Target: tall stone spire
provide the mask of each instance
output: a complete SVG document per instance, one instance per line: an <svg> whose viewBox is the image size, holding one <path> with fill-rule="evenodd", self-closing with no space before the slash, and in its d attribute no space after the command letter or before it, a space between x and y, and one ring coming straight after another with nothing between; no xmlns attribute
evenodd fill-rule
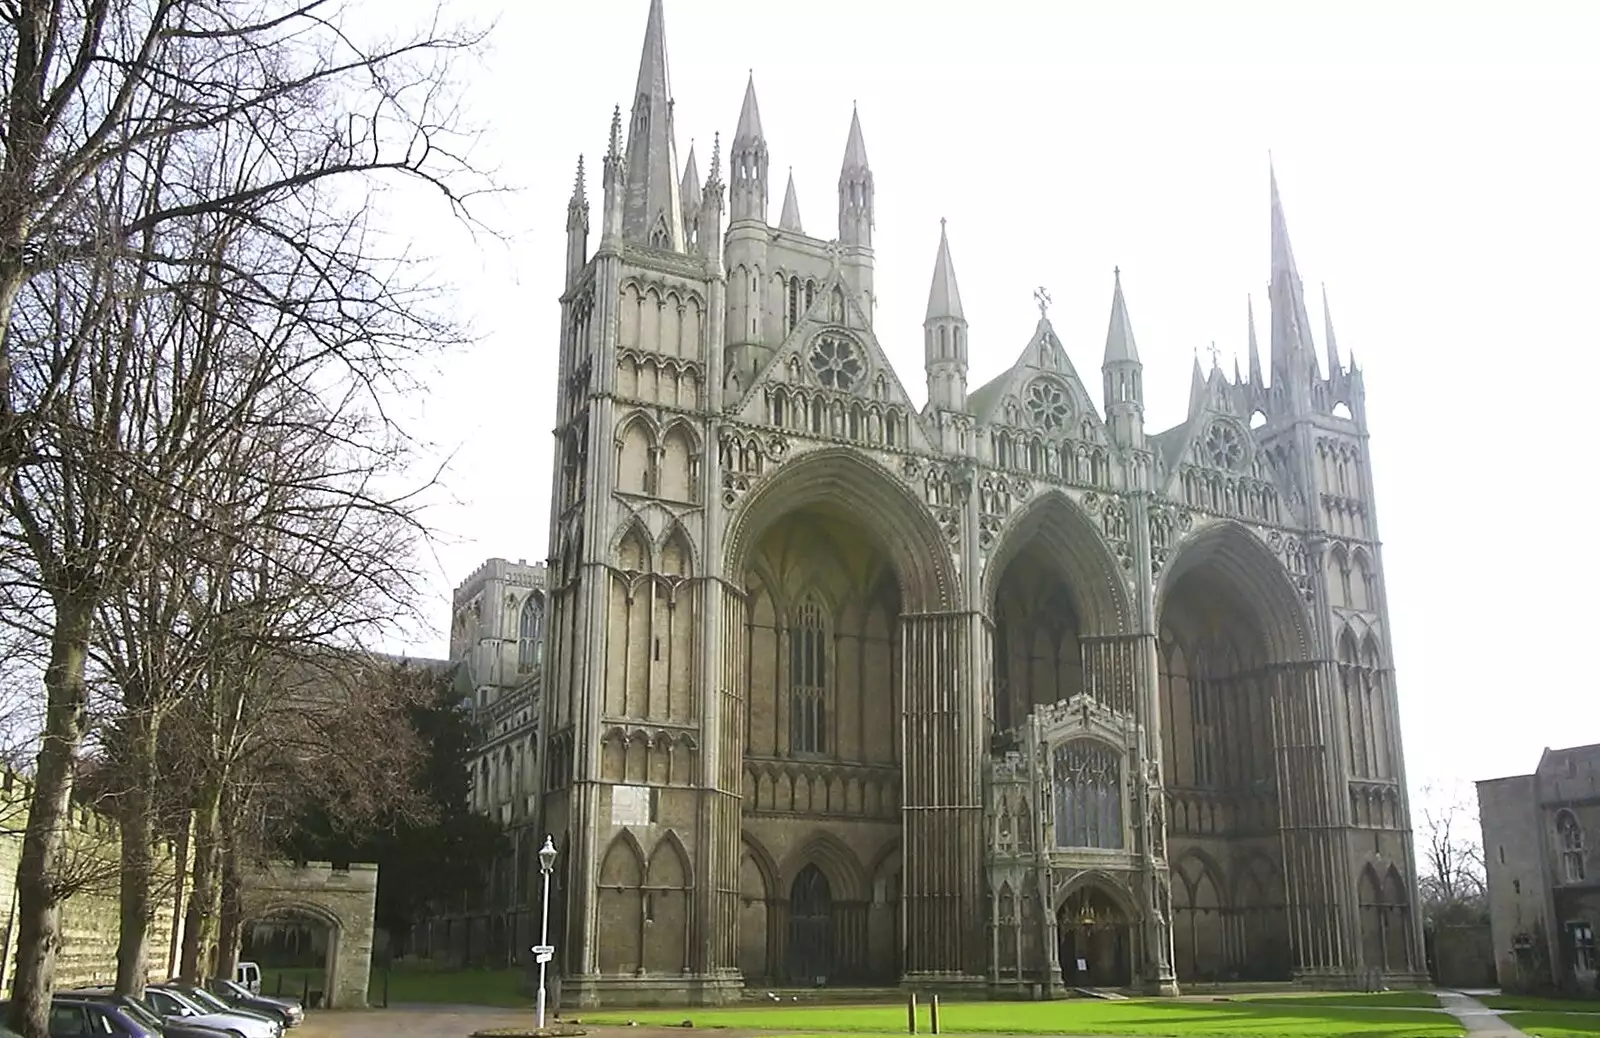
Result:
<svg viewBox="0 0 1600 1038"><path fill-rule="evenodd" d="M1295 400L1304 395L1304 406L1309 406L1310 381L1317 376L1318 366L1304 299L1304 290L1291 247L1275 172L1269 163L1271 214L1271 279L1269 293L1271 308L1271 362L1274 386L1280 386Z"/></svg>
<svg viewBox="0 0 1600 1038"><path fill-rule="evenodd" d="M874 185L865 147L858 110L853 108L846 149L842 164L839 185L839 241L845 245L871 247L874 218Z"/></svg>
<svg viewBox="0 0 1600 1038"><path fill-rule="evenodd" d="M752 72L747 83L730 155L731 224L752 220L766 223L769 197L768 165L769 158L754 85Z"/></svg>
<svg viewBox="0 0 1600 1038"><path fill-rule="evenodd" d="M787 185L779 225L780 229L796 233L804 233L801 219L792 167L789 172Z"/></svg>
<svg viewBox="0 0 1600 1038"><path fill-rule="evenodd" d="M1144 445L1142 370L1120 278L1120 269L1114 269L1114 288L1102 369L1104 401L1107 426L1114 442L1125 448L1140 448Z"/></svg>
<svg viewBox="0 0 1600 1038"><path fill-rule="evenodd" d="M930 408L944 411L961 411L966 408L968 363L967 326L951 257L945 221L941 219L941 232L925 317L925 362Z"/></svg>
<svg viewBox="0 0 1600 1038"><path fill-rule="evenodd" d="M674 140L672 102L665 39L663 0L651 0L646 28L627 142L627 174L624 200L622 235L624 239L678 252L684 251L681 202Z"/></svg>

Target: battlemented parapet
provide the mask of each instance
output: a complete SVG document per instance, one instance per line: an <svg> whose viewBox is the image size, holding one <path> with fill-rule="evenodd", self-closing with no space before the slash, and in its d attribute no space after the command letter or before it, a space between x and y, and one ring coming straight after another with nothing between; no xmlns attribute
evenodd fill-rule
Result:
<svg viewBox="0 0 1600 1038"><path fill-rule="evenodd" d="M61 945L55 973L57 987L110 983L115 979L117 946L120 926L120 837L117 823L103 814L81 806L71 810L67 853L61 877L69 892L61 907ZM0 905L4 905L3 952L4 975L0 986L9 996L16 956L16 874L33 791L31 782L9 770L0 770ZM175 970L173 930L178 894L176 856L171 845L163 840L156 848L153 862L155 874L154 917L147 940L151 975L165 977Z"/></svg>

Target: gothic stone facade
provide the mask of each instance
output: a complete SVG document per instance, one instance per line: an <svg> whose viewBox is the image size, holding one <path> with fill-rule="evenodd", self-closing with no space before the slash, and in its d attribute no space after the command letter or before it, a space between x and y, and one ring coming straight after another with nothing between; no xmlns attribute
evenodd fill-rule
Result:
<svg viewBox="0 0 1600 1038"><path fill-rule="evenodd" d="M1593 995L1600 991L1600 958L1595 935L1600 926L1600 813L1600 744L1561 750L1546 750L1533 774L1482 781L1477 784L1495 960L1500 986L1509 990L1561 989Z"/></svg>
<svg viewBox="0 0 1600 1038"><path fill-rule="evenodd" d="M1144 429L1143 374L1119 277L1112 288L1100 413L1045 313L1008 372L968 393L969 338L947 237L940 242L924 329L927 405L916 407L874 335L874 190L860 116L849 121L832 240L805 232L791 181L776 224L770 223L768 149L752 81L727 155L718 144L702 182L694 156L677 165L661 0L652 0L631 118L613 116L594 252L582 167L570 202L558 369L557 448L550 529L550 618L541 739L544 825L561 848L556 926L568 1002L721 1001L745 983L911 983L1046 994L1085 984L1174 990L1177 981L1299 977L1330 985L1417 979L1421 960L1410 836L1360 372L1333 359L1324 377L1273 183L1270 384L1250 327L1248 377L1195 367L1187 420L1162 434Z"/></svg>

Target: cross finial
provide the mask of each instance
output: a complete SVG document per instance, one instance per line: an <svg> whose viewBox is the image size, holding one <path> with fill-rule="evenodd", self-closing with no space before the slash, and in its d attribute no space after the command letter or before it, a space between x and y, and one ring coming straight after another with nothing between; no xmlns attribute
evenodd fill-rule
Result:
<svg viewBox="0 0 1600 1038"><path fill-rule="evenodd" d="M1220 350L1217 346L1214 339L1208 348L1208 351L1212 358L1214 368L1220 368Z"/></svg>
<svg viewBox="0 0 1600 1038"><path fill-rule="evenodd" d="M1039 286L1035 291L1033 296L1039 308L1042 320L1047 317L1047 310L1052 301L1050 294L1043 286Z"/></svg>

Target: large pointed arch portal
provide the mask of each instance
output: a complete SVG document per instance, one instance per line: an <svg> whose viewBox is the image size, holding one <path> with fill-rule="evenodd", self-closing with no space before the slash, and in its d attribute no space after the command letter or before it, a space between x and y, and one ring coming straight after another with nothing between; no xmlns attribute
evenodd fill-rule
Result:
<svg viewBox="0 0 1600 1038"><path fill-rule="evenodd" d="M1172 895L1179 981L1270 980L1343 969L1348 960L1340 906L1342 843L1333 828L1334 748L1326 742L1324 693L1312 657L1313 636L1307 606L1281 562L1261 539L1237 524L1218 523L1200 530L1180 546L1157 587L1163 781L1168 795L1168 860L1176 864Z"/></svg>
<svg viewBox="0 0 1600 1038"><path fill-rule="evenodd" d="M981 731L970 658L973 617L956 609L959 592L948 539L928 511L892 474L855 453L824 448L793 459L754 488L739 505L726 534L716 764L721 789L743 794L720 808L708 857L736 864L741 831L769 845L835 835L859 861L879 860L891 846L904 847L903 868L859 897L848 898L831 876L827 898L813 878L783 891L789 908L787 971L819 968L823 933L827 933L828 978L891 983L901 975L982 976L984 949L979 923L982 868ZM717 965L734 965L736 896L708 914Z"/></svg>
<svg viewBox="0 0 1600 1038"><path fill-rule="evenodd" d="M1065 702L1084 692L1123 713L1135 714L1136 667L1141 656L1133 633L1127 584L1116 559L1110 554L1085 510L1061 493L1046 492L1033 499L1006 528L998 548L985 567L985 599L993 640L989 711L994 730L1000 739L1023 723L1036 707Z"/></svg>

